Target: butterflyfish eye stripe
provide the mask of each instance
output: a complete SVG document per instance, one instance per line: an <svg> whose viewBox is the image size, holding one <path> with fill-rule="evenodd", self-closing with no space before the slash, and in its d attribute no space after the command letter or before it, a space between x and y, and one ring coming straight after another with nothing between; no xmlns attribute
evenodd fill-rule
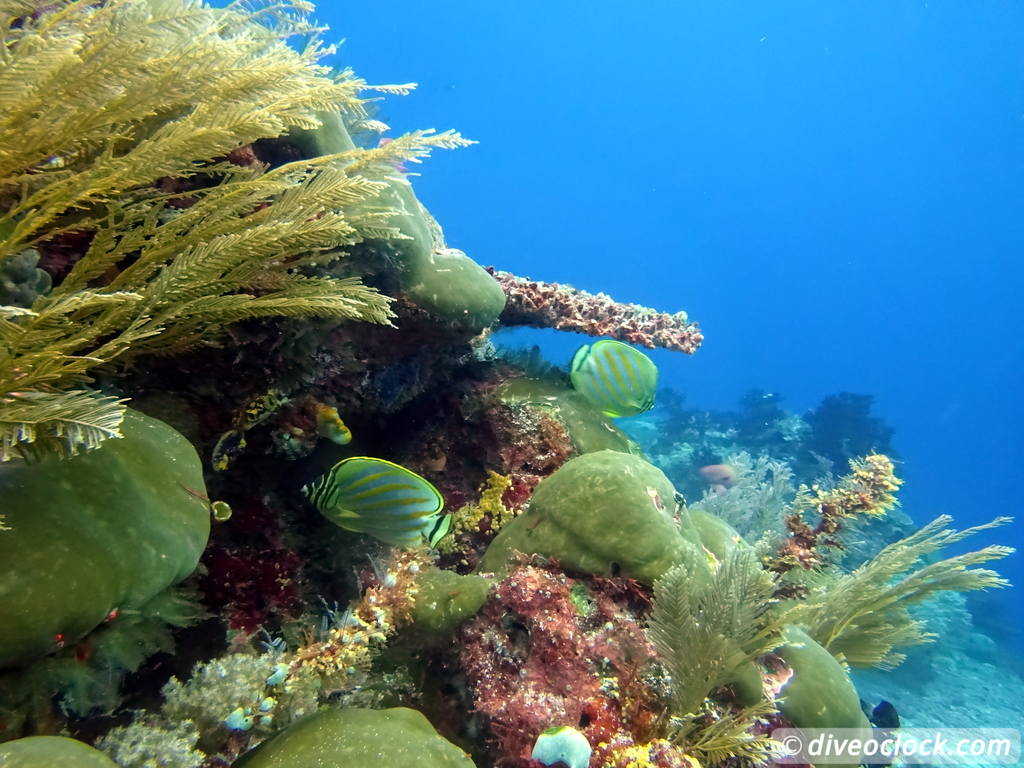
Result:
<svg viewBox="0 0 1024 768"><path fill-rule="evenodd" d="M431 547L436 547L439 541L443 538L450 532L452 524L452 515L444 515L437 520L427 536L427 540Z"/></svg>

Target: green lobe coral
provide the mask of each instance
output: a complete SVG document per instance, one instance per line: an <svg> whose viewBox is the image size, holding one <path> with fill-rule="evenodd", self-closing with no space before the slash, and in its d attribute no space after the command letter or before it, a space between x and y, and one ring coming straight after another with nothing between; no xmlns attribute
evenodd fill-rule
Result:
<svg viewBox="0 0 1024 768"><path fill-rule="evenodd" d="M189 442L166 424L129 410L123 424L124 440L108 441L97 451L62 460L49 455L37 463L11 462L0 466L0 495L4 500L5 524L11 529L0 533L0 559L7 573L0 585L0 614L11 619L0 637L0 669L46 654L62 643L72 643L102 622L113 609L139 608L167 587L192 573L208 538L211 512L201 497L204 489L200 460Z"/></svg>
<svg viewBox="0 0 1024 768"><path fill-rule="evenodd" d="M677 528L673 519L675 490L661 471L639 457L608 450L588 454L572 459L538 485L533 495L528 511L504 526L487 551L482 562L481 571L503 572L516 552L553 557L568 569L599 575L621 575L651 583L678 561L697 559L697 568L707 570L702 558L693 556L699 544L695 534Z"/></svg>
<svg viewBox="0 0 1024 768"><path fill-rule="evenodd" d="M390 768L473 768L473 763L465 753L439 735L420 712L405 708L379 710L326 708L313 715L306 717L236 761L233 768L338 768L344 766L386 765Z"/></svg>
<svg viewBox="0 0 1024 768"><path fill-rule="evenodd" d="M373 203L399 213L387 222L396 229L398 236L390 239L388 245L400 261L400 282L402 293L417 306L438 318L471 330L480 331L494 323L505 306L505 293L494 278L461 251L446 247L439 226L416 198L408 181L387 164L388 157L397 164L403 157L399 152L403 142L427 138L427 132L419 132L387 144L381 158L373 161L376 173L388 177L388 186ZM322 115L323 126L315 131L300 132L295 138L306 151L316 155L328 155L353 151L356 147L339 115ZM442 146L462 146L472 143L454 134L441 134L432 138Z"/></svg>
<svg viewBox="0 0 1024 768"><path fill-rule="evenodd" d="M35 736L15 740L0 745L0 764L7 768L52 768L59 765L69 766L69 768L116 768L116 764L101 752L81 742L61 736Z"/></svg>
<svg viewBox="0 0 1024 768"><path fill-rule="evenodd" d="M799 728L871 728L861 709L857 693L844 668L830 653L812 639L803 630L790 625L784 631L784 644L774 650L792 669L793 677L784 687L780 710L787 719Z"/></svg>

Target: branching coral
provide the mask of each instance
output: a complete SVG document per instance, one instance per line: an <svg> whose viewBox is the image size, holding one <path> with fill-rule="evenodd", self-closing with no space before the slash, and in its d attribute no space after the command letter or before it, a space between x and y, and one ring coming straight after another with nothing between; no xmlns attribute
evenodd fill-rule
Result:
<svg viewBox="0 0 1024 768"><path fill-rule="evenodd" d="M308 674L285 681L274 675L282 664L280 654L273 652L261 654L239 653L196 665L186 682L173 678L162 689L164 703L157 712L137 712L132 724L113 728L98 744L125 768L152 768L157 765L175 768L195 768L209 756L233 757L248 746L316 709L318 705L319 684L314 675Z"/></svg>
<svg viewBox="0 0 1024 768"><path fill-rule="evenodd" d="M118 435L122 403L79 388L99 365L139 354L170 353L212 341L227 323L264 316L311 316L389 322L389 300L353 278L325 278L309 274L364 238L403 237L392 221L396 212L376 200L399 175L393 166L402 159L417 159L433 148L467 144L455 133L416 132L381 147L291 163L274 169L224 159L251 142L321 125L321 114L341 111L354 119L367 116L358 93L370 87L347 71L334 76L316 61L332 50L319 42L305 3L234 3L224 10L185 0L38 3L0 4L5 46L0 51L0 268L31 247L86 233L81 252L52 292L37 297L30 308L0 307L0 458L9 459L22 444L39 442L68 454ZM303 50L292 50L283 39L294 35L311 36ZM188 180L189 192L162 190L168 179ZM411 86L383 86L376 90L402 93Z"/></svg>
<svg viewBox="0 0 1024 768"><path fill-rule="evenodd" d="M311 671L320 676L326 689L333 690L351 687L364 676L376 652L396 631L399 624L409 619L418 589L416 585L417 577L428 561L425 551L413 549L396 551L379 584L368 589L359 601L344 613L337 625L331 628L326 639L313 642L297 650L288 670L289 677Z"/></svg>
<svg viewBox="0 0 1024 768"><path fill-rule="evenodd" d="M837 536L846 520L858 517L880 517L897 504L894 494L903 482L895 476L893 462L882 454L872 454L861 460L850 460L851 474L843 477L835 489L824 490L816 486L809 488L801 486L793 505L793 511L785 517L789 536L769 563L769 569L781 574L799 566L808 569L822 565L821 547L843 547ZM818 514L818 522L813 527L804 519L803 511L812 509Z"/></svg>
<svg viewBox="0 0 1024 768"><path fill-rule="evenodd" d="M579 332L594 336L605 336L650 348L660 347L692 354L699 348L704 338L696 323L690 322L685 312L668 314L635 304L623 304L604 294L592 294L569 286L530 280L507 273L489 269L506 293L507 303L500 317L500 323L511 326L521 325Z"/></svg>
<svg viewBox="0 0 1024 768"><path fill-rule="evenodd" d="M98 746L104 751L122 768L200 768L205 758L205 754L195 748L198 736L191 721L186 720L167 727L137 722L114 729L98 742Z"/></svg>

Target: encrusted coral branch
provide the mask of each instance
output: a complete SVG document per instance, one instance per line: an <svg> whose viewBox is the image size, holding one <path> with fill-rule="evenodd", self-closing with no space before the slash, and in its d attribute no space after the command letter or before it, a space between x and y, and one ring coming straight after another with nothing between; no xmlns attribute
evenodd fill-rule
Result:
<svg viewBox="0 0 1024 768"><path fill-rule="evenodd" d="M314 642L298 650L287 671L288 678L304 670L312 670L323 678L327 687L345 687L346 681L367 670L376 651L385 644L400 622L407 620L412 609L417 591L417 575L430 558L422 550L399 550L383 575L379 584L368 589L359 601L353 604L337 626L330 629L327 639L320 642Z"/></svg>
<svg viewBox="0 0 1024 768"><path fill-rule="evenodd" d="M780 575L796 567L813 568L822 563L818 550L824 546L843 548L837 537L847 519L859 516L876 517L882 516L897 503L894 495L903 481L895 476L893 462L882 454L872 454L861 460L850 460L851 473L843 478L835 489L825 491L816 486L811 488L802 487L794 504L794 511L786 516L785 524L790 534L774 558L766 566ZM802 509L814 509L820 518L814 528L804 520Z"/></svg>
<svg viewBox="0 0 1024 768"><path fill-rule="evenodd" d="M650 348L658 347L693 354L704 340L697 324L689 321L686 312L664 313L640 305L617 302L604 293L592 294L569 286L530 280L491 268L487 270L497 279L507 296L506 306L499 319L503 325L518 325L579 332L593 336L605 336Z"/></svg>

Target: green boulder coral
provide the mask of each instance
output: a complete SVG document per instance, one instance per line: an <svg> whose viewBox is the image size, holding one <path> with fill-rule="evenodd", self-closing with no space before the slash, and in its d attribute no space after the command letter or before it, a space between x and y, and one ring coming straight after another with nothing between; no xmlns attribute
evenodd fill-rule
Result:
<svg viewBox="0 0 1024 768"><path fill-rule="evenodd" d="M785 686L780 704L780 712L798 728L871 728L870 724L861 709L858 695L845 669L829 652L798 627L788 626L784 631L784 644L775 649L774 653L781 657L793 669L793 677Z"/></svg>
<svg viewBox="0 0 1024 768"><path fill-rule="evenodd" d="M7 530L0 532L0 558L6 575L0 582L0 614L6 618L4 632L0 634L0 668L17 665L49 653L62 645L75 642L106 619L112 610L139 609L160 592L193 573L208 538L210 522L200 460L191 444L167 424L129 410L122 425L124 440L105 441L99 449L67 459L47 455L35 463L16 461L0 465L0 491Z"/></svg>
<svg viewBox="0 0 1024 768"><path fill-rule="evenodd" d="M388 185L372 203L376 206L383 205L398 214L386 223L397 230L398 237L387 242L400 261L399 281L402 293L417 306L438 318L475 332L480 331L494 323L504 308L506 299L503 289L493 277L460 250L445 247L439 226L417 199L409 183L385 163L379 174L390 177ZM319 129L295 134L294 138L306 151L314 155L326 155L355 151L355 146L341 117L336 114L321 115L323 125ZM452 134L450 141L453 147L474 143ZM436 137L444 147L449 140L445 133ZM392 143L399 147L401 138Z"/></svg>
<svg viewBox="0 0 1024 768"><path fill-rule="evenodd" d="M71 768L117 768L116 764L101 752L77 740L59 736L33 736L0 744L0 764L6 768L51 768L62 765Z"/></svg>
<svg viewBox="0 0 1024 768"><path fill-rule="evenodd" d="M598 575L620 575L651 583L677 562L697 560L697 567L706 569L707 565L699 555L700 540L694 528L687 526L678 527L673 519L676 505L674 488L663 472L640 457L608 450L585 454L569 461L537 486L527 511L504 526L484 555L480 570L504 573L515 552L553 557L568 569Z"/></svg>
<svg viewBox="0 0 1024 768"><path fill-rule="evenodd" d="M383 710L326 708L301 720L250 752L234 763L233 768L347 768L351 766L381 765L390 768L473 768L473 763L463 751L439 735L424 716L415 710L402 707Z"/></svg>

